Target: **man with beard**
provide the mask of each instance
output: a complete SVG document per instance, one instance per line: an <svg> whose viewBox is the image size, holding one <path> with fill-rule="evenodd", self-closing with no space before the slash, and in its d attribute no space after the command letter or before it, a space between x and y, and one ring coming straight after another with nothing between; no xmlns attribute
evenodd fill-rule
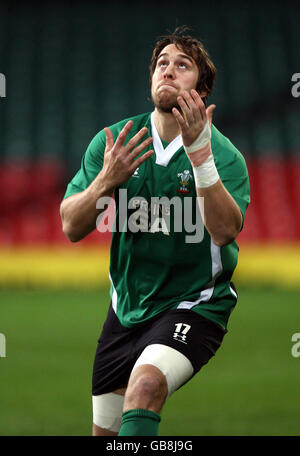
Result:
<svg viewBox="0 0 300 456"><path fill-rule="evenodd" d="M207 98L213 87L216 71L202 43L185 33L184 29L176 29L174 33L163 37L155 44L150 66L150 82L154 111L127 119L102 130L92 140L82 160L81 168L68 186L61 208L63 231L72 242L78 241L95 229L99 215L104 213L105 204L98 204L114 196L116 212L116 224L112 239L110 267L111 299L107 317L98 342L94 363L92 388L93 404L93 435L106 436L157 435L162 408L167 398L189 380L214 356L226 333L228 318L237 301L237 295L231 278L237 263L238 249L235 239L242 228L246 209L250 201L248 173L243 157L227 138L222 135L212 123L213 105L206 107ZM173 214L168 204L152 204L153 198L164 198L190 208L187 212L182 211L180 229L167 224L165 218ZM196 232L200 225L198 216L201 211L203 236L197 240L187 237L190 231L185 222L185 217L191 214ZM128 218L120 217L125 205L128 210Z"/></svg>

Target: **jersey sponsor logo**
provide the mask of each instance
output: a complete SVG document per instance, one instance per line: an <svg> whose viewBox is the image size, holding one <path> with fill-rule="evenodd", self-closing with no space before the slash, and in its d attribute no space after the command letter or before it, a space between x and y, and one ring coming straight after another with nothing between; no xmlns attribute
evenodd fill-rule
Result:
<svg viewBox="0 0 300 456"><path fill-rule="evenodd" d="M140 231L152 233L162 232L165 236L170 234L170 203L168 199L164 197L162 198L152 198L150 204L142 197L135 197L130 200L128 205L129 209L137 209L128 217L128 226L131 232L136 232Z"/></svg>
<svg viewBox="0 0 300 456"><path fill-rule="evenodd" d="M184 323L176 323L175 326L175 331L173 335L173 337L174 339L186 344L187 344L187 334L191 327L192 326Z"/></svg>
<svg viewBox="0 0 300 456"><path fill-rule="evenodd" d="M114 232L116 231L136 233L140 232L147 233L161 233L165 235L170 235L170 233L186 233L185 240L186 243L198 243L202 241L204 237L204 225L201 214L204 207L204 198L188 196L187 197L173 196L171 199L165 196L159 197L151 197L149 201L143 197L138 195L128 199L127 196L127 189L119 189L118 196L118 213L116 218L116 203L114 199L110 197L102 197L97 200L95 208L103 210L96 219L96 227L98 231L102 233L107 231Z"/></svg>
<svg viewBox="0 0 300 456"><path fill-rule="evenodd" d="M193 176L190 172L189 170L185 170L182 172L177 174L177 176L179 179L179 188L176 192L186 194L190 192L190 187L189 189L190 184L193 180Z"/></svg>

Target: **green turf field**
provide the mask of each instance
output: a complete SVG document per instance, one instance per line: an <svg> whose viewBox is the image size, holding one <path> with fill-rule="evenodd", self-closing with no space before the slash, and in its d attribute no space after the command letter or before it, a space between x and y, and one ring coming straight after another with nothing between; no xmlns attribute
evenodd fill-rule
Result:
<svg viewBox="0 0 300 456"><path fill-rule="evenodd" d="M215 357L192 381L171 397L163 410L159 435L299 435L300 409L299 391L300 377L300 358L293 358L291 354L291 335L300 331L300 291L292 291L239 289L239 305L232 314L228 332L222 346ZM6 335L6 358L0 358L0 435L91 435L91 404L90 389L92 365L96 343L106 313L108 291L25 291L0 291L0 332Z"/></svg>

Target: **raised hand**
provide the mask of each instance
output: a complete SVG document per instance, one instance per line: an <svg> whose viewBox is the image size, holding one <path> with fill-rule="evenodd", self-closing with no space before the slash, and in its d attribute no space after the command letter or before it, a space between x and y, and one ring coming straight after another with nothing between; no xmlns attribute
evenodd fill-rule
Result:
<svg viewBox="0 0 300 456"><path fill-rule="evenodd" d="M203 130L208 120L210 127L211 125L213 112L216 106L212 105L206 108L200 96L196 90L192 89L191 92L184 91L182 95L177 98L177 100L182 112L180 113L178 109L174 107L172 112L181 130L182 139L185 146L190 146L198 137Z"/></svg>
<svg viewBox="0 0 300 456"><path fill-rule="evenodd" d="M147 151L139 157L137 156L152 143L153 139L150 137L144 140L141 144L137 146L138 143L148 131L147 127L143 127L135 136L131 138L125 146L124 143L127 136L132 127L133 123L132 121L128 121L118 136L114 144L113 135L110 129L106 127L104 129L106 136L106 144L103 167L101 171L102 179L105 180L107 187L113 190L118 186L127 181L138 167L154 154L154 150Z"/></svg>

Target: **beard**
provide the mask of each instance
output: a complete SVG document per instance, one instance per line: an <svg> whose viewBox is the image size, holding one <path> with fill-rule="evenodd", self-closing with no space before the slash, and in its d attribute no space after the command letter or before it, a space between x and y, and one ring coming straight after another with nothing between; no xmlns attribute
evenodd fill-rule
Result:
<svg viewBox="0 0 300 456"><path fill-rule="evenodd" d="M181 113L181 109L177 101L177 96L171 95L167 96L162 93L163 94L156 95L158 94L152 94L152 101L155 107L160 112L165 113L169 113L171 114L174 107Z"/></svg>

